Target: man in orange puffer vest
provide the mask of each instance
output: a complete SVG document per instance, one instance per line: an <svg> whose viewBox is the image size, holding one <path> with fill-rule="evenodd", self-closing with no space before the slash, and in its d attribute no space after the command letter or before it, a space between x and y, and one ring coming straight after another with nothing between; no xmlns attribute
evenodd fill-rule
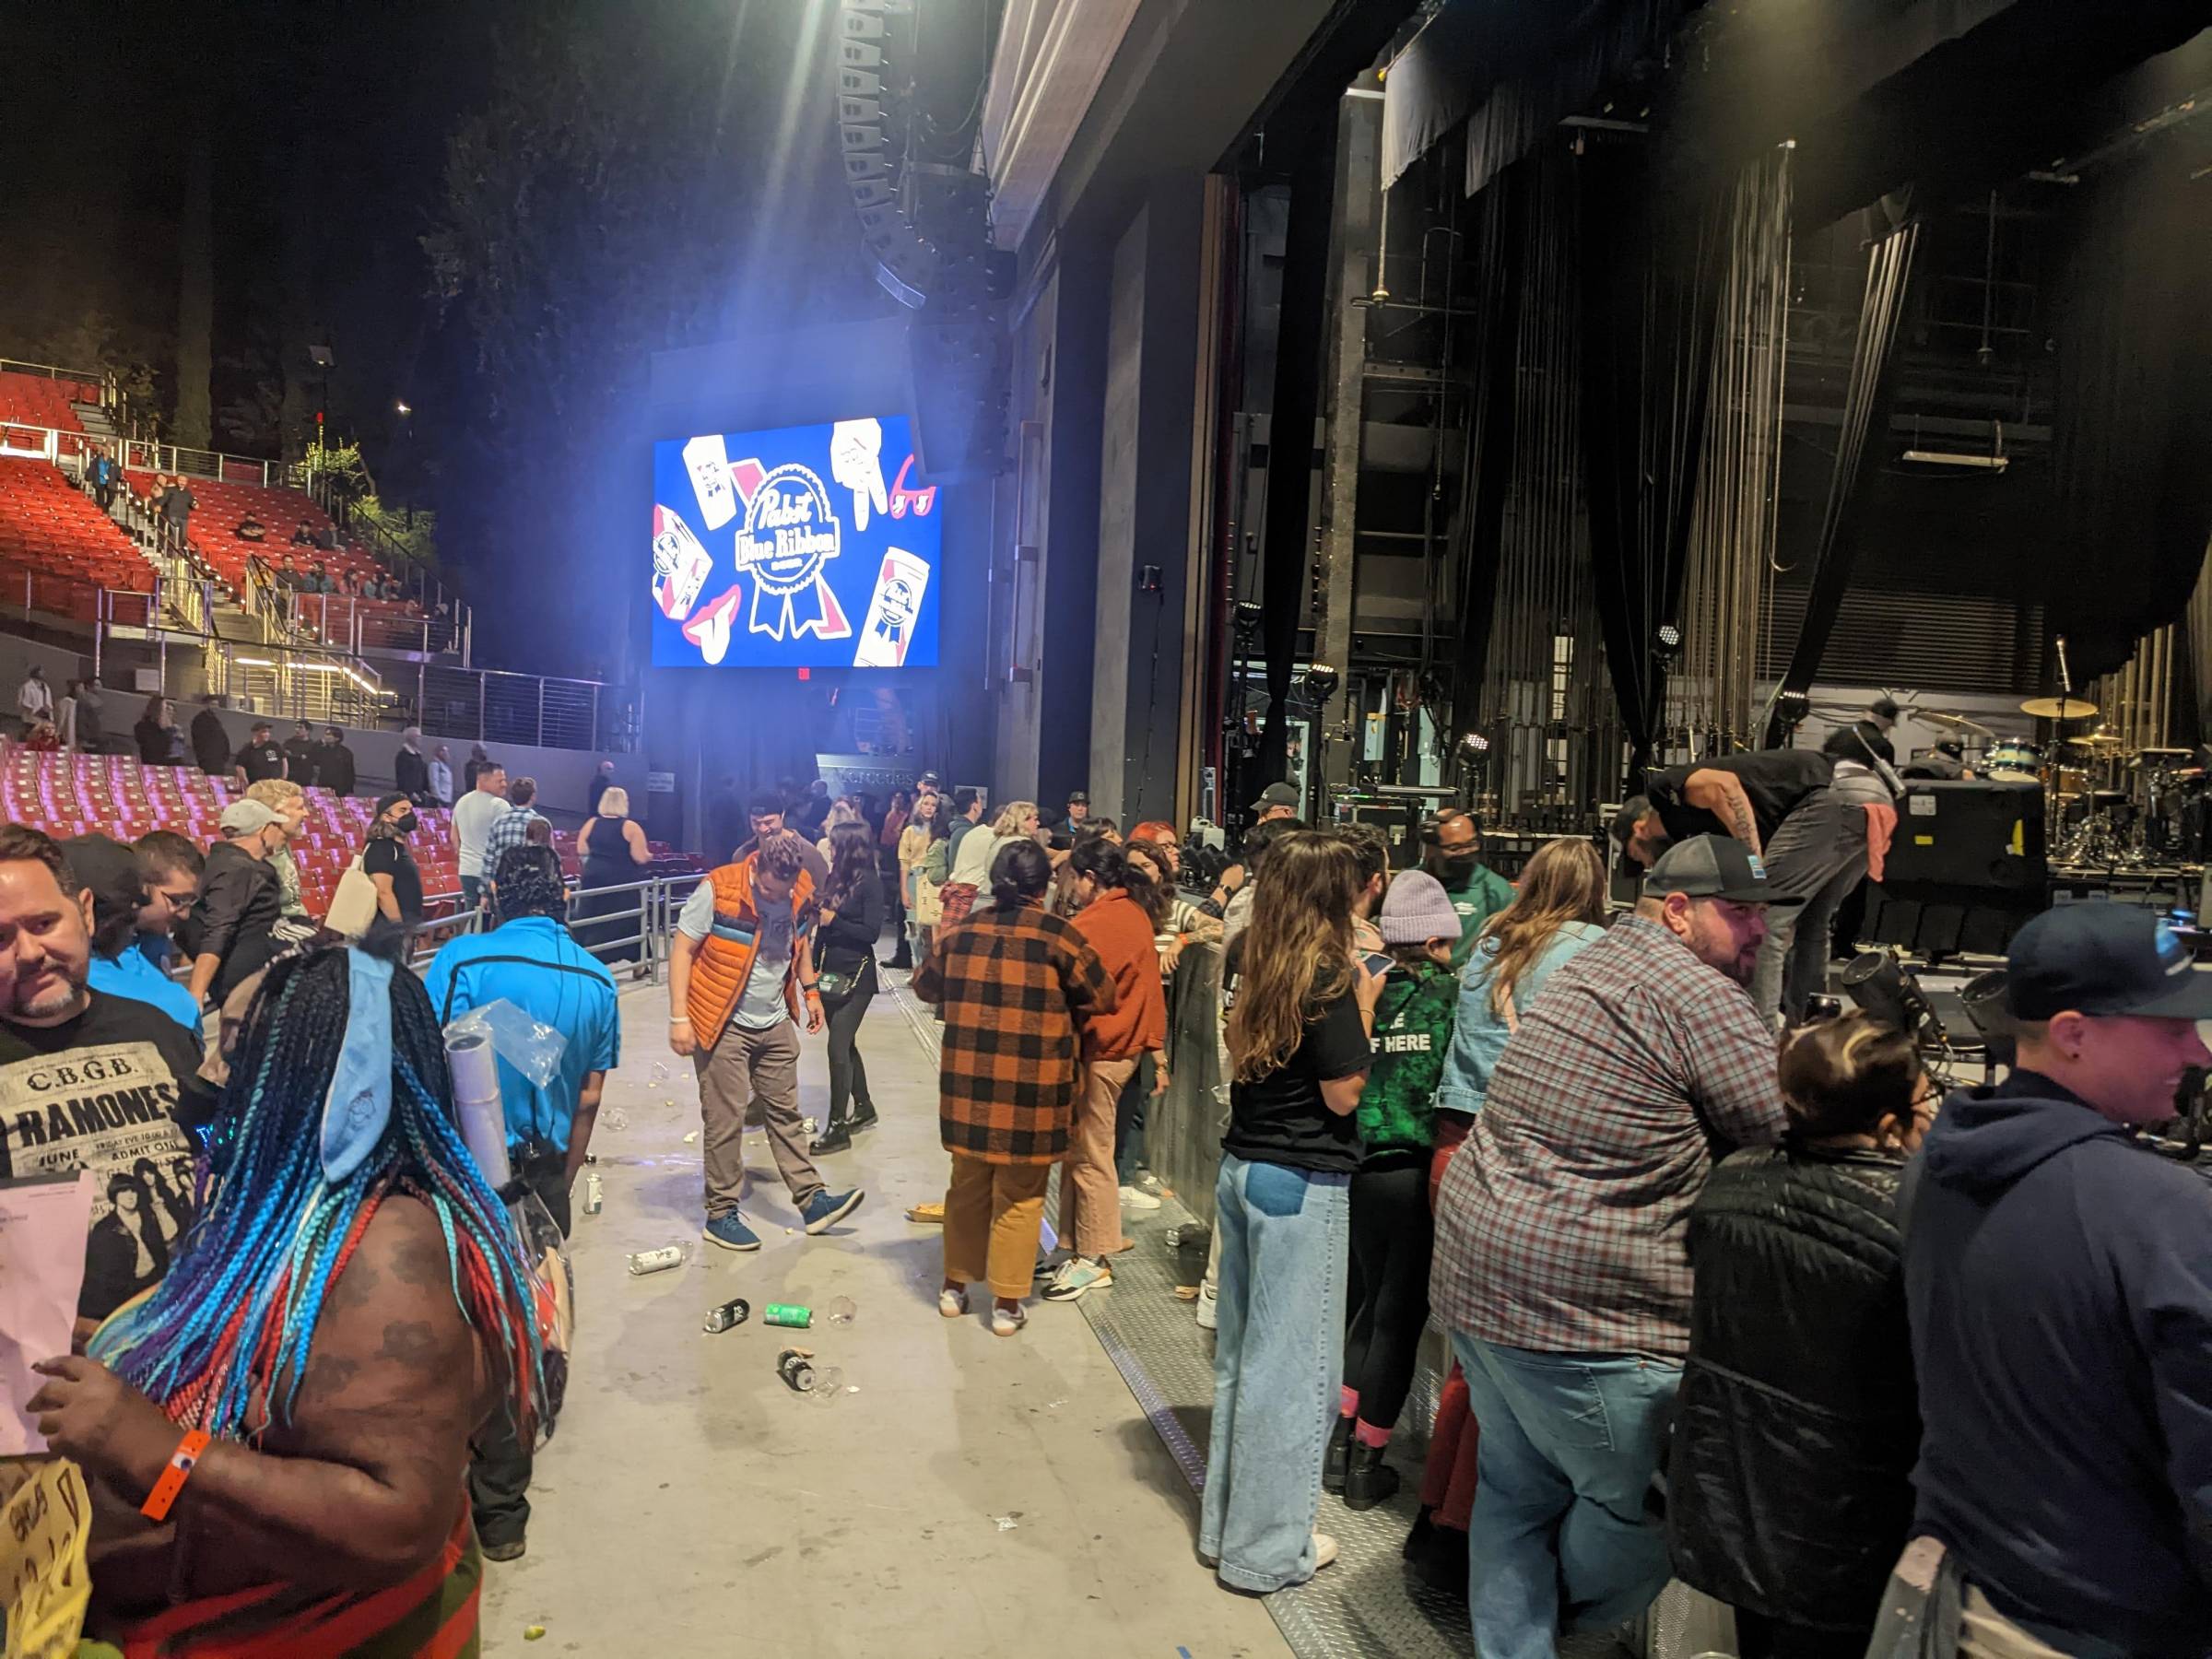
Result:
<svg viewBox="0 0 2212 1659"><path fill-rule="evenodd" d="M823 1012L807 947L816 908L815 885L805 865L805 841L793 831L764 833L750 856L713 870L684 905L677 924L671 959L671 1049L694 1062L700 1085L708 1241L729 1250L756 1251L760 1241L738 1212L745 1179L741 1145L748 1100L759 1100L777 1166L809 1235L821 1233L861 1205L865 1191L830 1192L811 1159L798 1104L798 1019L803 1012L809 1032L822 1029Z"/></svg>

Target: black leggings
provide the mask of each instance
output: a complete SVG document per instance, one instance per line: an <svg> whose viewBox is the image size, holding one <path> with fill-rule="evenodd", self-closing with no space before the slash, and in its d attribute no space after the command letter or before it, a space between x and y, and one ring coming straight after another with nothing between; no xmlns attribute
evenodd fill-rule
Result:
<svg viewBox="0 0 2212 1659"><path fill-rule="evenodd" d="M1420 1159L1397 1167L1355 1172L1350 1181L1350 1266L1347 1292L1348 1324L1344 1359L1344 1382L1359 1394L1359 1418L1378 1428L1394 1428L1408 1394L1429 1312L1428 1292L1434 1230L1427 1190L1428 1160Z"/></svg>
<svg viewBox="0 0 2212 1659"><path fill-rule="evenodd" d="M855 1045L856 1033L877 992L877 967L871 951L865 959L847 993L827 1010L828 1051L830 1079L830 1124L841 1124L851 1120L851 1101L856 1100L872 1111L873 1107L864 1062Z"/></svg>

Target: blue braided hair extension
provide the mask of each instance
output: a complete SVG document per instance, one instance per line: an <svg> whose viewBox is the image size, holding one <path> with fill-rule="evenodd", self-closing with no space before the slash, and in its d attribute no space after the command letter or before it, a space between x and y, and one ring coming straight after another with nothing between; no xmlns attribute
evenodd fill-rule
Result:
<svg viewBox="0 0 2212 1659"><path fill-rule="evenodd" d="M347 951L332 947L276 961L247 1014L223 1099L215 1160L199 1219L179 1242L169 1274L147 1299L112 1317L93 1337L88 1351L164 1407L180 1425L240 1438L253 1431L260 1400L272 1422L288 1422L326 1295L374 1207L394 1191L418 1197L436 1213L446 1244L453 1293L525 1422L535 1419L545 1393L544 1363L529 1274L512 1219L460 1138L441 1034L421 982L404 970L392 977L393 1097L391 1120L371 1154L341 1182L326 1182L320 1159L320 1119L346 1033L349 976Z"/></svg>

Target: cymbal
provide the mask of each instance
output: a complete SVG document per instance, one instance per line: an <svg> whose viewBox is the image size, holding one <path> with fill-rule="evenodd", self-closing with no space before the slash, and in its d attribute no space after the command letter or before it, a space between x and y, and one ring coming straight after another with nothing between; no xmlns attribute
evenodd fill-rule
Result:
<svg viewBox="0 0 2212 1659"><path fill-rule="evenodd" d="M2125 747L2124 739L2118 735L2101 733L2092 733L2065 737L2062 741L2065 746L2112 750Z"/></svg>
<svg viewBox="0 0 2212 1659"><path fill-rule="evenodd" d="M2064 698L2040 698L2025 700L2019 705L2021 712L2034 717L2069 721L2092 716L2099 712L2095 704L2085 699L2070 696Z"/></svg>
<svg viewBox="0 0 2212 1659"><path fill-rule="evenodd" d="M2194 754L2194 750L2180 747L2147 747L2136 750L2132 764L2140 766L2147 764L2156 765L2167 760L2190 759Z"/></svg>

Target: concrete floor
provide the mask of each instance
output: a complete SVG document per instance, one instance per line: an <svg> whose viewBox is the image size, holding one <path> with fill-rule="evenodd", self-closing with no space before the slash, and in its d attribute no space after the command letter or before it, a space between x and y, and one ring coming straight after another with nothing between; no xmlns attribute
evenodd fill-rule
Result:
<svg viewBox="0 0 2212 1659"><path fill-rule="evenodd" d="M805 1236L759 1135L747 1140L755 1187L747 1212L765 1248L741 1256L703 1244L697 1085L665 1048L665 991L648 985L624 994L625 1063L609 1082L596 1150L606 1209L575 1221L579 1354L558 1435L537 1461L527 1557L488 1568L482 1626L485 1653L886 1655L972 1659L1284 1659L1290 1652L1260 1601L1222 1590L1194 1557L1195 1498L1077 1307L1034 1304L1026 1332L996 1340L982 1317L945 1322L935 1310L941 1234L903 1219L906 1206L942 1195L946 1162L937 1140L935 1074L889 997L877 998L859 1036L883 1124L824 1170L832 1185L866 1184L867 1204L830 1236ZM844 1371L848 1391L825 1408L786 1390L773 1370L782 1348L806 1346ZM841 1295L858 1305L853 1325L785 1332L759 1322L770 1300L824 1305ZM677 1271L632 1278L624 1255L681 1241L694 1256ZM827 1109L822 1038L805 1040L801 1104L812 1115ZM706 1309L736 1295L752 1302L752 1321L722 1335L700 1329Z"/></svg>

